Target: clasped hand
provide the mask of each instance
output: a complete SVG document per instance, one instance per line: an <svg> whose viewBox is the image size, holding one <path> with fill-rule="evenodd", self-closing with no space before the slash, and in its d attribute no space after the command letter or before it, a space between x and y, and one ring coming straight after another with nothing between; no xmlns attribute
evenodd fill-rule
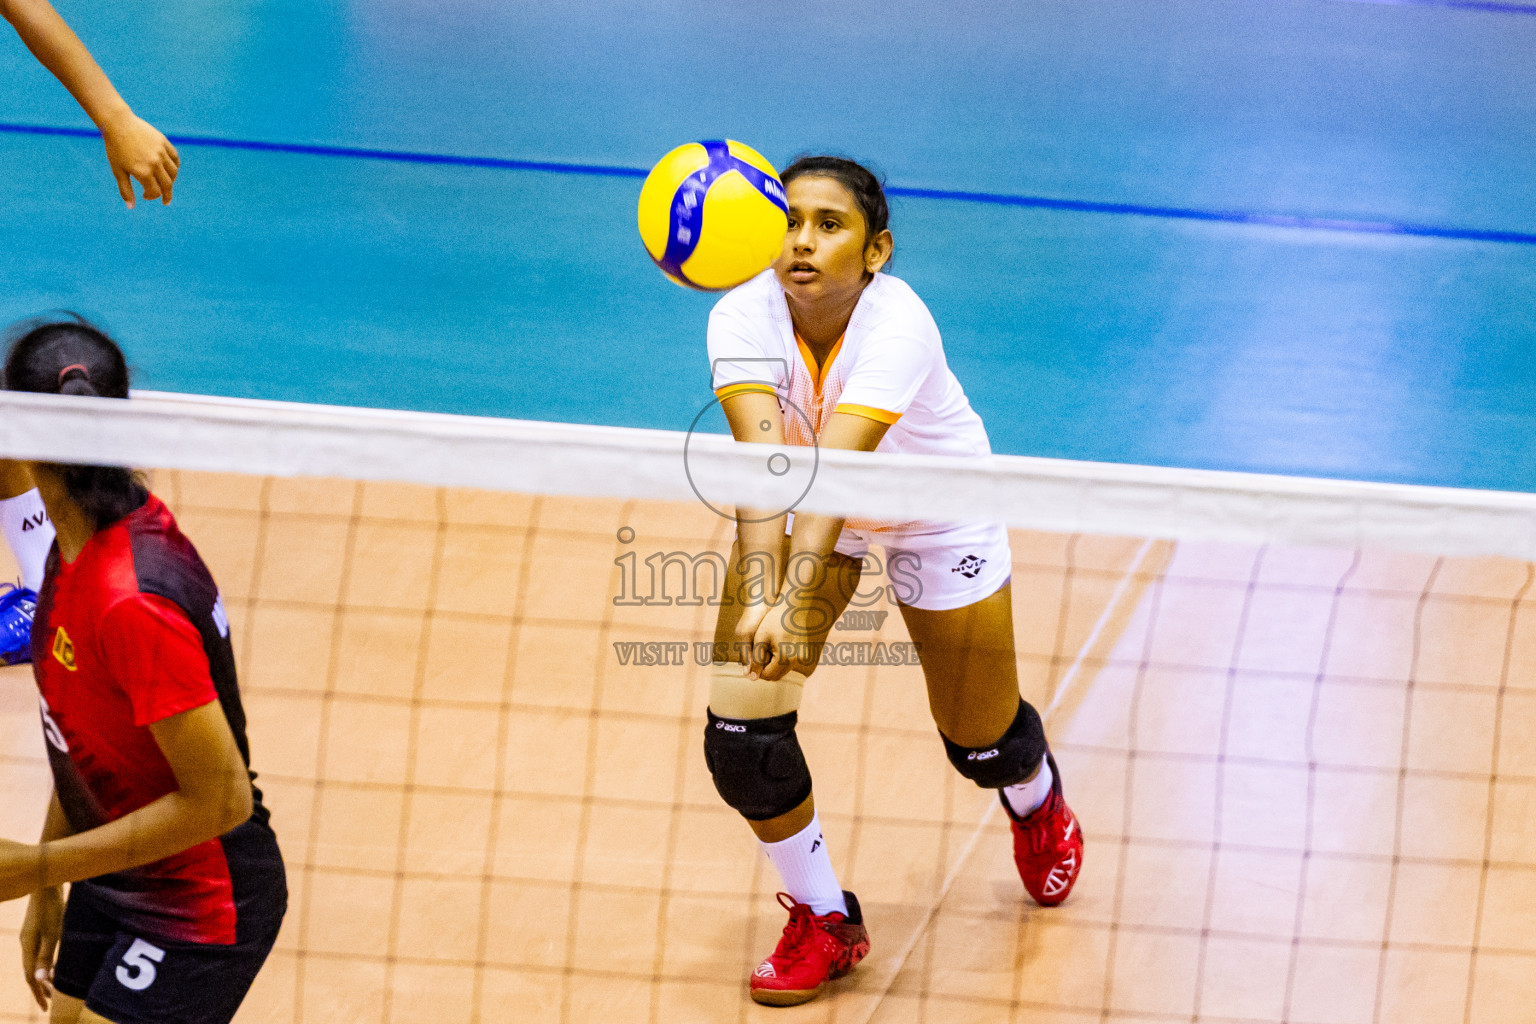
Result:
<svg viewBox="0 0 1536 1024"><path fill-rule="evenodd" d="M781 593L772 603L753 602L745 609L736 626L736 641L751 646L745 674L748 678L776 681L792 671L808 675L814 671L817 661L809 632L795 627L798 609L792 594Z"/></svg>

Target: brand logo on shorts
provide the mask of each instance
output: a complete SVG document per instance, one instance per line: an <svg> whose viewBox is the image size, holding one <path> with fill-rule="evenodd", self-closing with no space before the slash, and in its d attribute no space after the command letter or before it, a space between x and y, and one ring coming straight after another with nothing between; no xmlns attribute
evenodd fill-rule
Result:
<svg viewBox="0 0 1536 1024"><path fill-rule="evenodd" d="M715 729L735 733L747 733L747 727L743 725L733 724L718 720L715 724Z"/></svg>
<svg viewBox="0 0 1536 1024"><path fill-rule="evenodd" d="M62 625L57 631L52 647L52 656L68 670L72 672L77 670L74 645Z"/></svg>
<svg viewBox="0 0 1536 1024"><path fill-rule="evenodd" d="M994 758L999 755L1000 751L995 748L985 751L973 751L967 755L967 761L982 761Z"/></svg>
<svg viewBox="0 0 1536 1024"><path fill-rule="evenodd" d="M973 555L966 555L957 566L950 570L971 579L976 577L987 560Z"/></svg>

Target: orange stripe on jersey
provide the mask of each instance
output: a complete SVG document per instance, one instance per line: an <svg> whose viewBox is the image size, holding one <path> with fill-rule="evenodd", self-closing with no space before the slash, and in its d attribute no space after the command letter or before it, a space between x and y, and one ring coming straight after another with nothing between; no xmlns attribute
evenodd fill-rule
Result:
<svg viewBox="0 0 1536 1024"><path fill-rule="evenodd" d="M834 409L834 413L845 413L864 417L888 425L895 424L903 414L861 405L844 403L837 405Z"/></svg>
<svg viewBox="0 0 1536 1024"><path fill-rule="evenodd" d="M764 393L776 396L777 392L774 387L765 383L755 382L744 382L742 383L723 386L715 391L716 397L722 401L728 398L747 393Z"/></svg>
<svg viewBox="0 0 1536 1024"><path fill-rule="evenodd" d="M820 394L828 372L832 364L839 353L847 333L840 336L819 368L814 355L799 334L795 331L795 338L805 364L811 375L815 391Z"/></svg>

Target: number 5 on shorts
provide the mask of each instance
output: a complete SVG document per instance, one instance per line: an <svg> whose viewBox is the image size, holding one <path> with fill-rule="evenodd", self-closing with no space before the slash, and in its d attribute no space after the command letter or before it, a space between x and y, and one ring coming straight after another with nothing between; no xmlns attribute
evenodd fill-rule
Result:
<svg viewBox="0 0 1536 1024"><path fill-rule="evenodd" d="M128 989L136 991L146 990L155 980L157 973L155 964L164 960L165 950L137 937L122 958L123 963L116 968L115 974L118 981Z"/></svg>

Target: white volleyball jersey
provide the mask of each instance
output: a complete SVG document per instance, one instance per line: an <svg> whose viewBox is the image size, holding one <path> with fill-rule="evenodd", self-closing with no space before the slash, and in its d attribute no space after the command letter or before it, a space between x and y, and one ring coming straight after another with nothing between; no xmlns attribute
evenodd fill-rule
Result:
<svg viewBox="0 0 1536 1024"><path fill-rule="evenodd" d="M947 364L938 328L924 303L904 281L884 273L876 274L860 296L846 331L819 370L813 354L796 336L782 287L771 268L723 296L710 313L707 337L713 388L722 399L751 389L776 394L783 412L787 442L812 446L835 412L851 413L892 424L875 450L966 457L989 456L991 447L982 423ZM859 529L890 529L896 524L860 521Z"/></svg>

